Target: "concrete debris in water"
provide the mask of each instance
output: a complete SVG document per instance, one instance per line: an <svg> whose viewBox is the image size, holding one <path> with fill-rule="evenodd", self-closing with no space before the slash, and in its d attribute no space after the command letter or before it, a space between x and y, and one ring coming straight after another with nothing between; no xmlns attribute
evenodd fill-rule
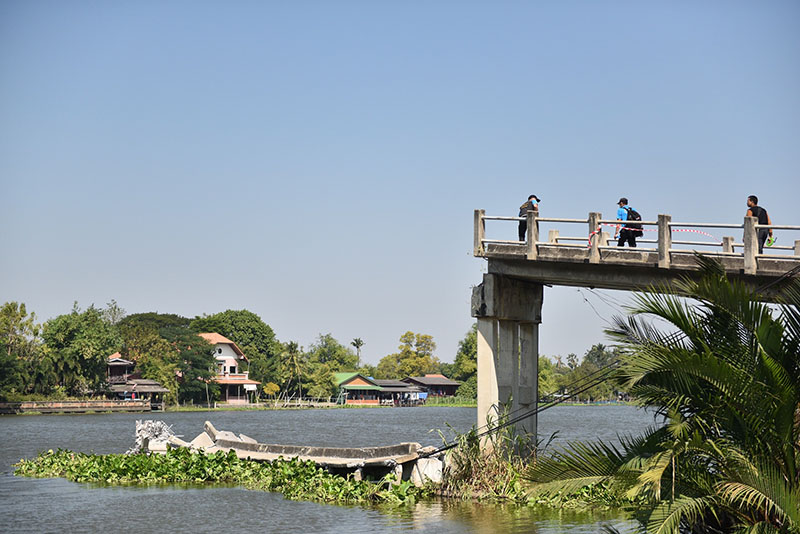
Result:
<svg viewBox="0 0 800 534"><path fill-rule="evenodd" d="M174 435L170 427L161 421L137 421L136 428L137 444L127 453L166 453L169 448L187 448L209 454L221 451L226 453L233 452L241 459L270 462L282 459L296 458L300 460L313 462L329 471L352 476L358 481L366 477L378 479L391 472L396 475L396 480L411 480L416 486L422 486L426 481L441 482L445 457L440 453L431 458L419 456L432 452L432 447L423 448L417 443L403 443L395 445L372 447L354 447L346 448L265 444L245 435L216 429L209 421L205 422L203 431L191 441L187 442Z"/></svg>
<svg viewBox="0 0 800 534"><path fill-rule="evenodd" d="M135 445L125 453L128 454L135 454L151 452L159 450L166 450L167 444L175 435L170 426L163 421L151 420L136 420Z"/></svg>

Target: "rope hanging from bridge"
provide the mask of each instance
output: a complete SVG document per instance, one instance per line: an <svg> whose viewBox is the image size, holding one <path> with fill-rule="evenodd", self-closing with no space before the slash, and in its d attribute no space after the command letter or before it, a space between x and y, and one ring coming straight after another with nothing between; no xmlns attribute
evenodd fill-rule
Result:
<svg viewBox="0 0 800 534"><path fill-rule="evenodd" d="M489 423L475 430L486 429L476 434L478 438L486 436L513 425L523 420L538 414L557 405L561 404L606 381L619 364L620 360L615 360L567 386L568 389L575 388L572 392L558 399L532 409L514 417L510 416L525 409L520 408L508 414L508 419L493 425ZM419 456L423 459L454 448L458 446L458 442L454 441Z"/></svg>

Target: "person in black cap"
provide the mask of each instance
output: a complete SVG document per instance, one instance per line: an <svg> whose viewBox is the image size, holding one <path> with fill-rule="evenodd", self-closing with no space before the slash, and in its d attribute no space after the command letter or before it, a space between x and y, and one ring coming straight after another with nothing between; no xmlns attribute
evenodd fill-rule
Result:
<svg viewBox="0 0 800 534"><path fill-rule="evenodd" d="M518 217L526 217L527 211L534 211L538 213L538 204L541 200L535 195L530 195L527 201L520 206ZM526 242L527 223L527 219L520 221L518 231L519 241Z"/></svg>
<svg viewBox="0 0 800 534"><path fill-rule="evenodd" d="M636 237L636 231L633 229L617 224L614 238L618 240L618 247L624 247L625 242L629 243L629 247L635 248L637 246L635 241ZM623 197L618 200L617 221L625 221L629 220L629 213L634 209L628 206L628 198Z"/></svg>

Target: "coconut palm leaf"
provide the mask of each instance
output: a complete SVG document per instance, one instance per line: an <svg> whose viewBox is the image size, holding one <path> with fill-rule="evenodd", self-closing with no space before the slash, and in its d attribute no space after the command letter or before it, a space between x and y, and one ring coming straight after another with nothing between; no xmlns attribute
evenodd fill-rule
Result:
<svg viewBox="0 0 800 534"><path fill-rule="evenodd" d="M681 523L695 524L703 520L710 510L713 510L716 503L715 499L707 497L696 498L688 497L681 497L672 502L663 502L654 509L648 518L647 527L647 532L651 534L681 534Z"/></svg>

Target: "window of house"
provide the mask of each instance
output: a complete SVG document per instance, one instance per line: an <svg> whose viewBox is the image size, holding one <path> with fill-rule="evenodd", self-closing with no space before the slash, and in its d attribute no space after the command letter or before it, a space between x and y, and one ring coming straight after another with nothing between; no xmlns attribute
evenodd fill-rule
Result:
<svg viewBox="0 0 800 534"><path fill-rule="evenodd" d="M234 365L229 367L231 375L236 373L236 366Z"/></svg>
<svg viewBox="0 0 800 534"><path fill-rule="evenodd" d="M217 348L217 353L221 354L222 352L222 348Z"/></svg>

